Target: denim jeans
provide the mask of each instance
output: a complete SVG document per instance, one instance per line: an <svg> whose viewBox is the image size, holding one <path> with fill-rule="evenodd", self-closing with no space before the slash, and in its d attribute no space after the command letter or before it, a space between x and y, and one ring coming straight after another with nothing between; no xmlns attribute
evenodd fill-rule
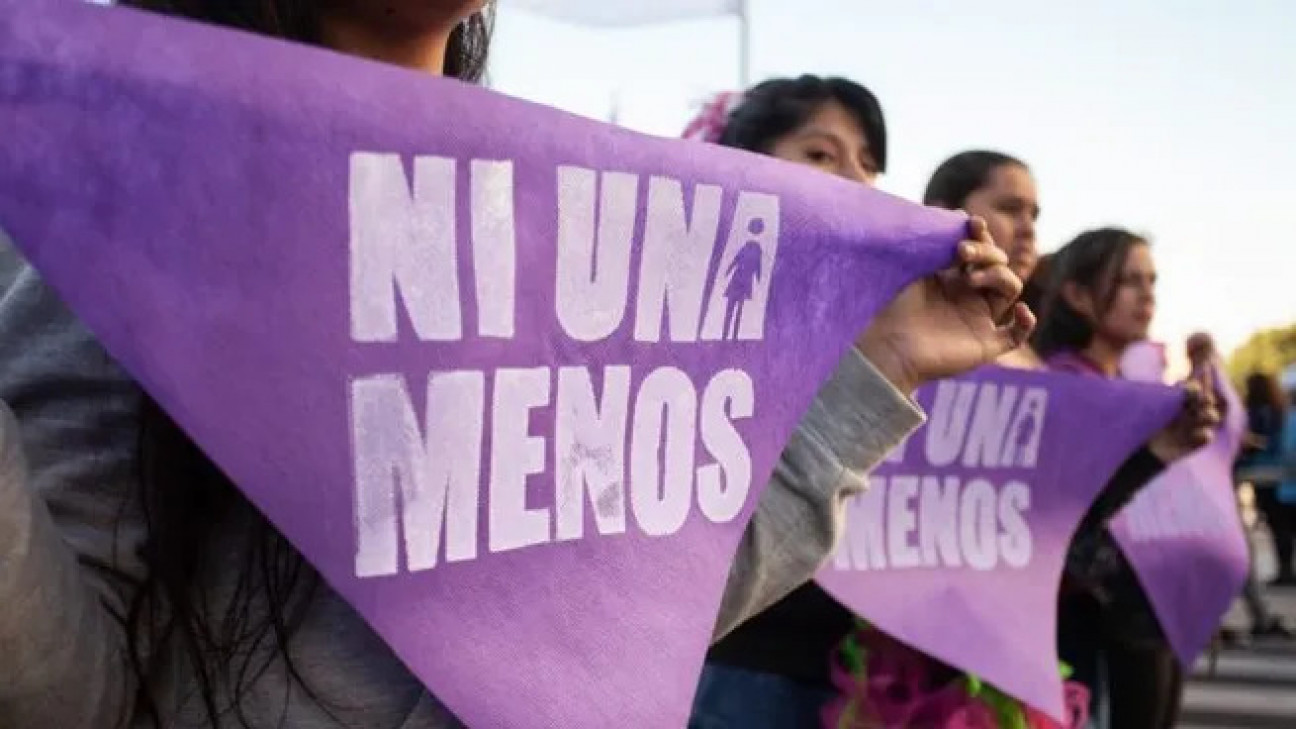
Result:
<svg viewBox="0 0 1296 729"><path fill-rule="evenodd" d="M820 710L836 695L833 691L809 686L775 674L747 670L708 662L704 668L689 723L689 729L821 729Z"/></svg>

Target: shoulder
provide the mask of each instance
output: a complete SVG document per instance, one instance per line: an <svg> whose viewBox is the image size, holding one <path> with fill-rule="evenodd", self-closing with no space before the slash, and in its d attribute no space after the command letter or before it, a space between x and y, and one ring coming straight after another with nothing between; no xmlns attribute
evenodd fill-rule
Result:
<svg viewBox="0 0 1296 729"><path fill-rule="evenodd" d="M73 379L128 380L125 374L55 292L26 260L10 239L0 229L0 343L0 397L9 398L15 395L14 390L44 380Z"/></svg>
<svg viewBox="0 0 1296 729"><path fill-rule="evenodd" d="M70 456L91 472L126 459L134 450L141 393L138 388L0 230L0 343L0 399L9 405L18 419L34 482L40 489L48 470L68 474Z"/></svg>

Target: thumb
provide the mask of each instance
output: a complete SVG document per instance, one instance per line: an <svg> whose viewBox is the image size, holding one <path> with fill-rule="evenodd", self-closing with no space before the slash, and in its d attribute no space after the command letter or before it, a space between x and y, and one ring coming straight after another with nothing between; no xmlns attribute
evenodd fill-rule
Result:
<svg viewBox="0 0 1296 729"><path fill-rule="evenodd" d="M1217 406L1217 394L1214 369L1209 366L1204 366L1195 381L1200 391L1201 405L1204 408L1213 408Z"/></svg>
<svg viewBox="0 0 1296 729"><path fill-rule="evenodd" d="M994 243L989 231L988 225L984 219L978 216L971 216L968 222L967 233L970 239L980 242L987 243Z"/></svg>
<svg viewBox="0 0 1296 729"><path fill-rule="evenodd" d="M1206 365L1202 370L1200 380L1204 393L1208 399L1214 400L1216 390L1215 373L1213 367Z"/></svg>

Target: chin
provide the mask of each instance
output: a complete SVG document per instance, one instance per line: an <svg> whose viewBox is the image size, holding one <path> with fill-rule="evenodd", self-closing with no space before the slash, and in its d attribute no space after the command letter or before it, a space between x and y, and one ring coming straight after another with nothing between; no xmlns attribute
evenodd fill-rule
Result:
<svg viewBox="0 0 1296 729"><path fill-rule="evenodd" d="M1118 349L1123 350L1137 344L1147 341L1149 338L1147 329L1138 329L1132 328L1124 331L1116 330L1109 331L1104 337L1110 345Z"/></svg>
<svg viewBox="0 0 1296 729"><path fill-rule="evenodd" d="M482 10L487 4L487 0L389 0L386 4L389 13L393 13L407 22L427 22L432 21L448 23L457 23Z"/></svg>
<svg viewBox="0 0 1296 729"><path fill-rule="evenodd" d="M459 0L457 1L447 2L442 4L458 9L456 14L463 18L466 18L476 13L483 11L489 3L489 0Z"/></svg>
<svg viewBox="0 0 1296 729"><path fill-rule="evenodd" d="M1009 268L1023 280L1028 279L1034 272L1038 263L1038 257L1032 252L1027 253L1009 254Z"/></svg>

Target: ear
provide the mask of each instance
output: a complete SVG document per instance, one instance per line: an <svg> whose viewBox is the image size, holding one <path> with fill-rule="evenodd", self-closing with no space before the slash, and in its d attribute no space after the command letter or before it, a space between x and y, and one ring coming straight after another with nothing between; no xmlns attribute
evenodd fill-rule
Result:
<svg viewBox="0 0 1296 729"><path fill-rule="evenodd" d="M1078 285L1074 282L1069 281L1064 283L1061 289L1062 298L1068 306L1081 315L1092 320L1094 316L1095 307L1092 294L1084 287Z"/></svg>

